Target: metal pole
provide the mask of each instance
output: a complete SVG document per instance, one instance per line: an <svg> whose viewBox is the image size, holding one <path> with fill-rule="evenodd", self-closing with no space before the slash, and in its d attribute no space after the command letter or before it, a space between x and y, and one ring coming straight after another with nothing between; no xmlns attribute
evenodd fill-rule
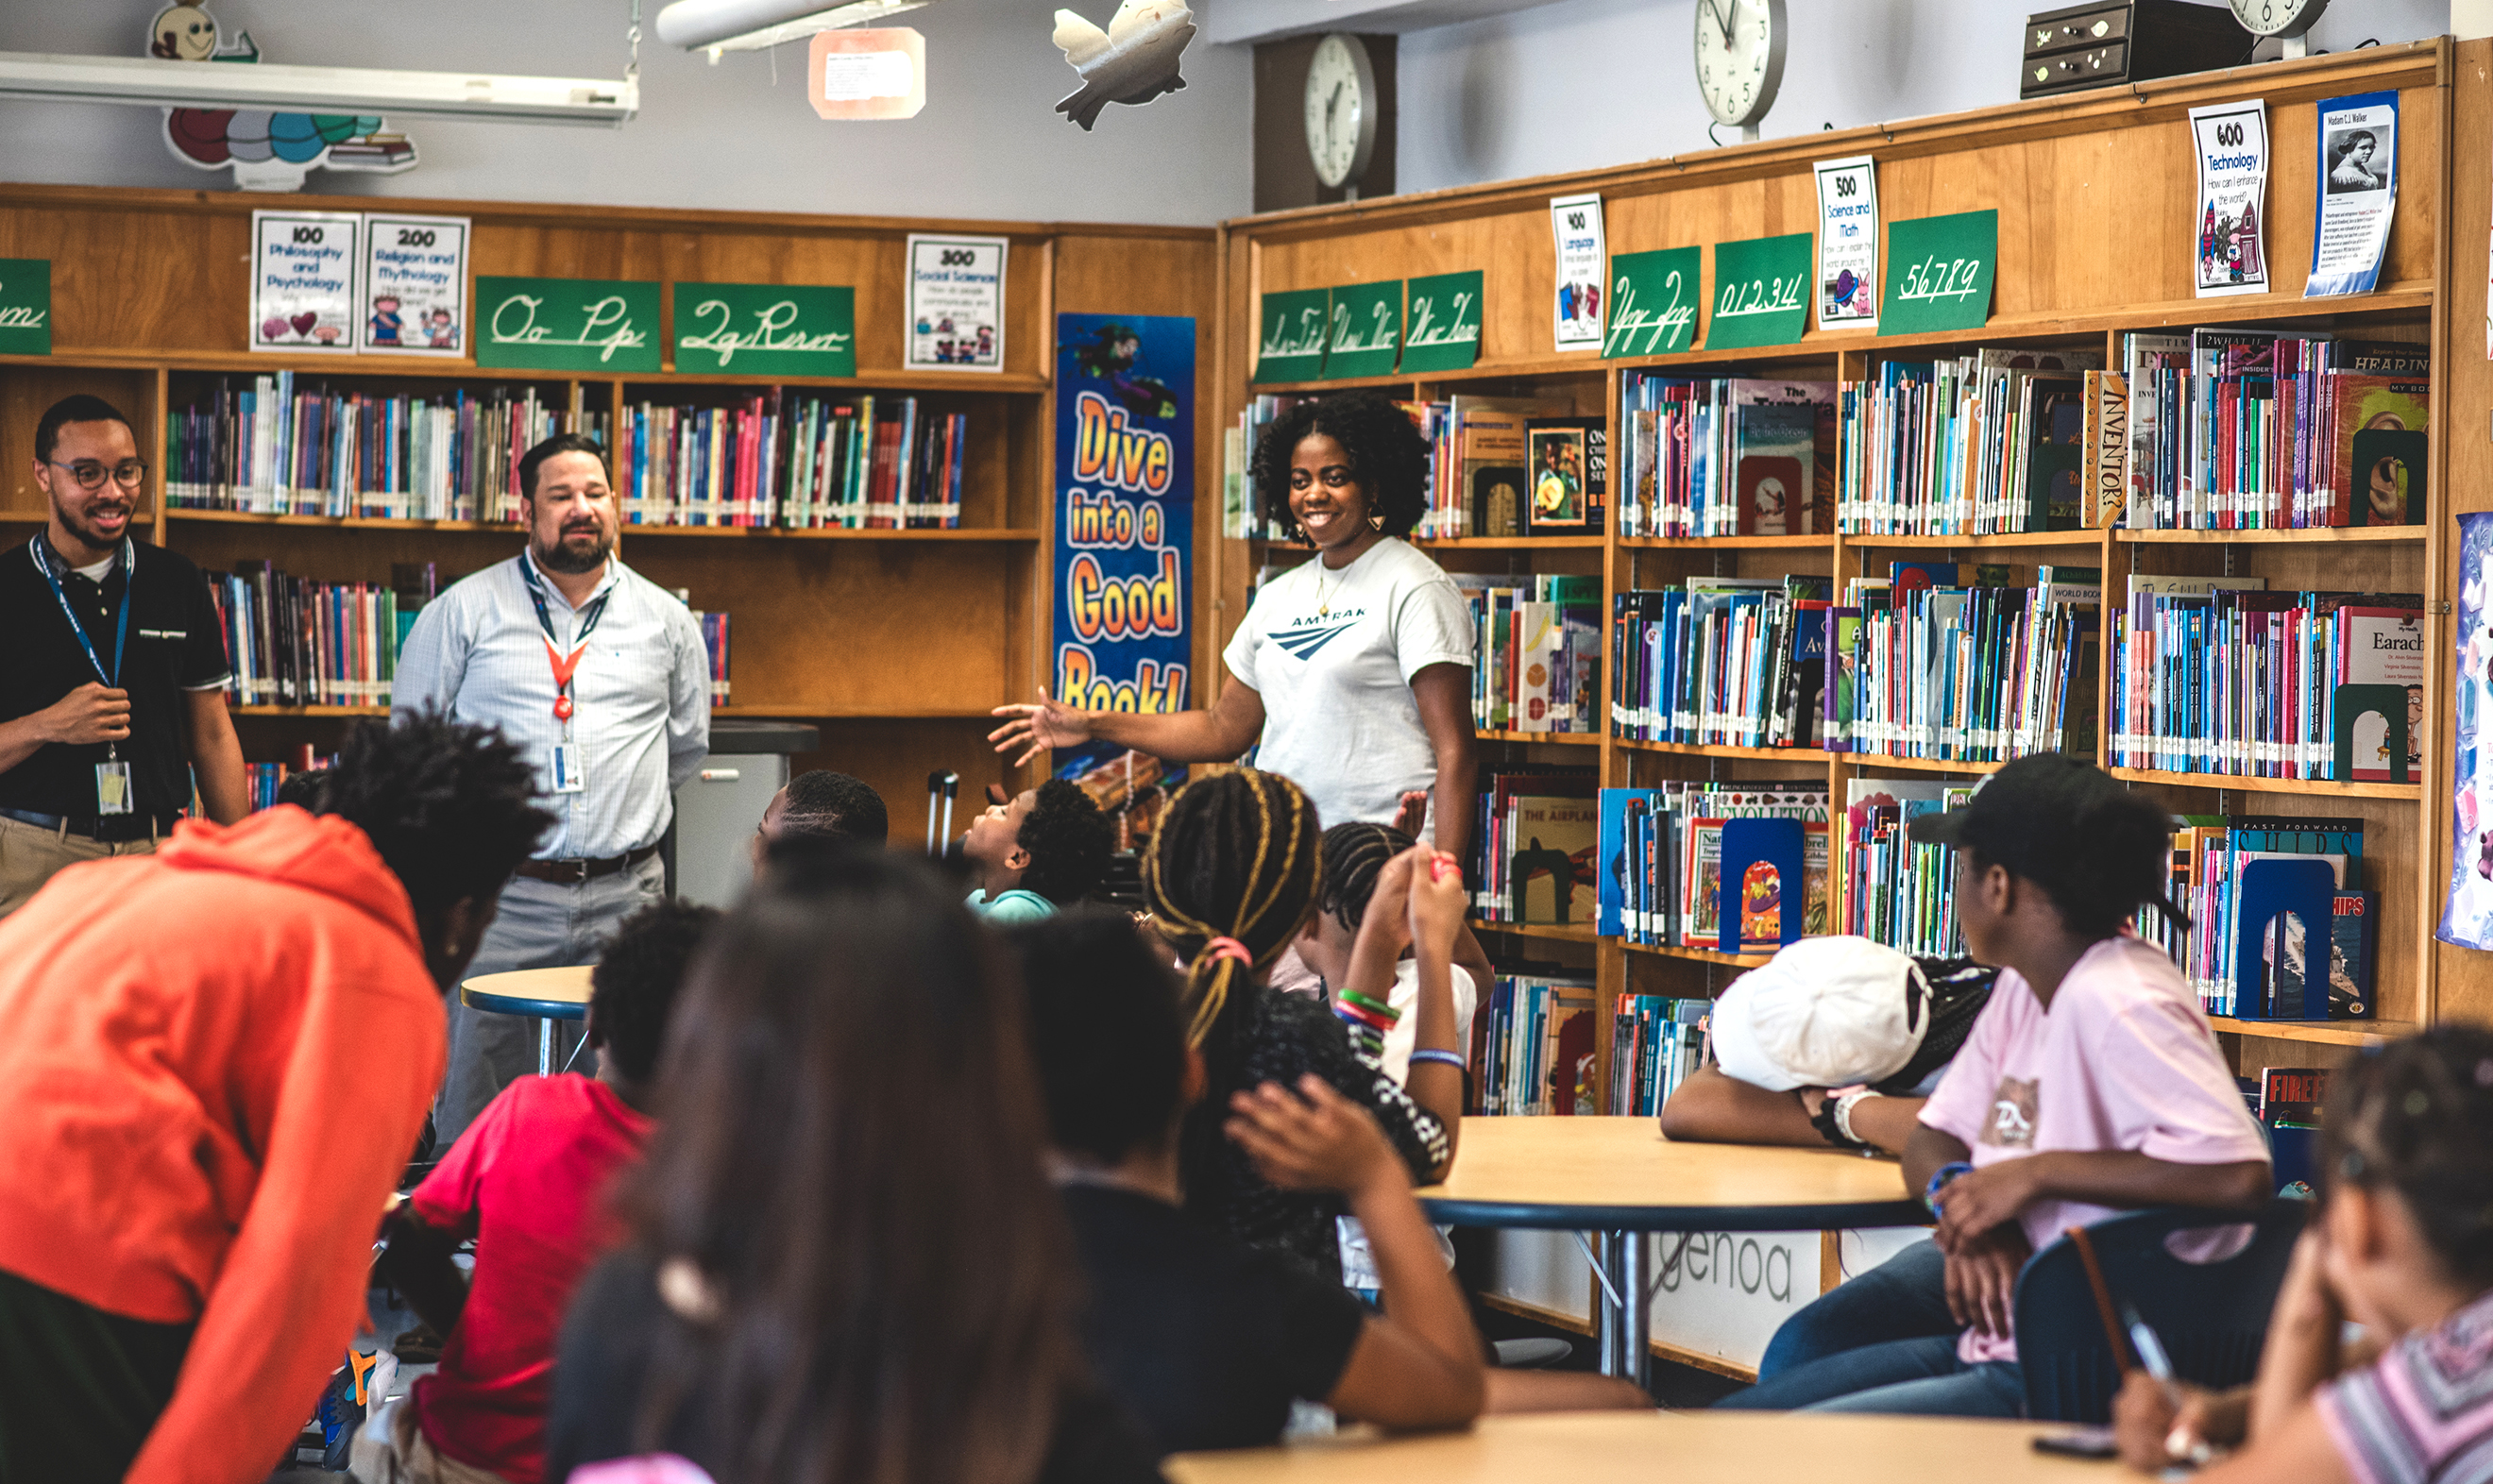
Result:
<svg viewBox="0 0 2493 1484"><path fill-rule="evenodd" d="M552 1050L555 1022L549 1018L540 1018L539 1053L538 1057L538 1076L543 1077L552 1075L553 1067Z"/></svg>
<svg viewBox="0 0 2493 1484"><path fill-rule="evenodd" d="M1629 1310L1621 1329L1624 1366L1619 1373L1642 1387L1645 1381L1649 1350L1650 1291L1648 1287L1649 1234L1639 1232L1623 1233L1626 1245L1623 1263L1621 1294Z"/></svg>
<svg viewBox="0 0 2493 1484"><path fill-rule="evenodd" d="M1627 1285L1627 1235L1615 1230L1604 1232L1603 1251L1607 1291L1605 1295L1604 1346L1602 1371L1607 1376L1630 1375L1629 1367L1632 1304L1637 1291Z"/></svg>

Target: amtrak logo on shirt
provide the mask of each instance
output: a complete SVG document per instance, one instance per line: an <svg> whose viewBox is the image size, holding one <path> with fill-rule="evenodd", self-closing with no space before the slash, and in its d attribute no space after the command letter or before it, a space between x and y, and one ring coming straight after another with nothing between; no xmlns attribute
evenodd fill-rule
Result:
<svg viewBox="0 0 2493 1484"><path fill-rule="evenodd" d="M1283 629L1272 631L1268 637L1292 657L1305 662L1365 616L1365 608L1345 612L1304 616Z"/></svg>

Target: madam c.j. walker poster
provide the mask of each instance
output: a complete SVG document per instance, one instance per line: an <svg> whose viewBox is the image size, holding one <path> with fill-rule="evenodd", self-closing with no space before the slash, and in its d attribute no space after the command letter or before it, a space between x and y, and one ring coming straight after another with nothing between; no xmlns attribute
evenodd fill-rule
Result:
<svg viewBox="0 0 2493 1484"><path fill-rule="evenodd" d="M1058 316L1054 577L1051 694L1067 704L1095 710L1176 712L1191 704L1190 633L1193 490L1194 320L1190 317L1065 313ZM1075 780L1123 823L1121 845L1139 845L1175 779L1148 756L1098 745L1055 757L1058 775Z"/></svg>

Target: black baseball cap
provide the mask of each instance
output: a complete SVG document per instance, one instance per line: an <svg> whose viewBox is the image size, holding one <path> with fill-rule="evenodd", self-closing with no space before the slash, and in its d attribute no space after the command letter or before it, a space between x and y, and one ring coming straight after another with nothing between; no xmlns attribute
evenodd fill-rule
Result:
<svg viewBox="0 0 2493 1484"><path fill-rule="evenodd" d="M2014 875L2049 885L2060 879L2076 863L2071 847L2083 835L2081 820L2101 799L2122 793L2121 786L2094 764L2065 754L2038 754L2016 759L1979 782L1964 807L1912 819L1907 832L1913 841L1974 849L1985 862L2003 866Z"/></svg>

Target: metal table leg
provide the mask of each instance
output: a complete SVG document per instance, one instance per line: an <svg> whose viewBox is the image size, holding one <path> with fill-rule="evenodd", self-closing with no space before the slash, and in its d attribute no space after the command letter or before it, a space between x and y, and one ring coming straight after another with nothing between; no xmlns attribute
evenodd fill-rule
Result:
<svg viewBox="0 0 2493 1484"><path fill-rule="evenodd" d="M1633 1298L1636 1291L1628 1283L1628 1234L1617 1231L1604 1232L1603 1251L1605 1279L1602 1373L1608 1376L1628 1375L1630 1335Z"/></svg>
<svg viewBox="0 0 2493 1484"><path fill-rule="evenodd" d="M1648 1274L1650 1252L1647 1232L1624 1232L1624 1258L1621 1263L1620 1294L1628 1311L1620 1327L1623 1364L1618 1373L1642 1387L1645 1383L1649 1356L1650 1289Z"/></svg>
<svg viewBox="0 0 2493 1484"><path fill-rule="evenodd" d="M541 1017L538 1054L538 1076L543 1077L551 1076L553 1071L553 1048L555 1020Z"/></svg>

